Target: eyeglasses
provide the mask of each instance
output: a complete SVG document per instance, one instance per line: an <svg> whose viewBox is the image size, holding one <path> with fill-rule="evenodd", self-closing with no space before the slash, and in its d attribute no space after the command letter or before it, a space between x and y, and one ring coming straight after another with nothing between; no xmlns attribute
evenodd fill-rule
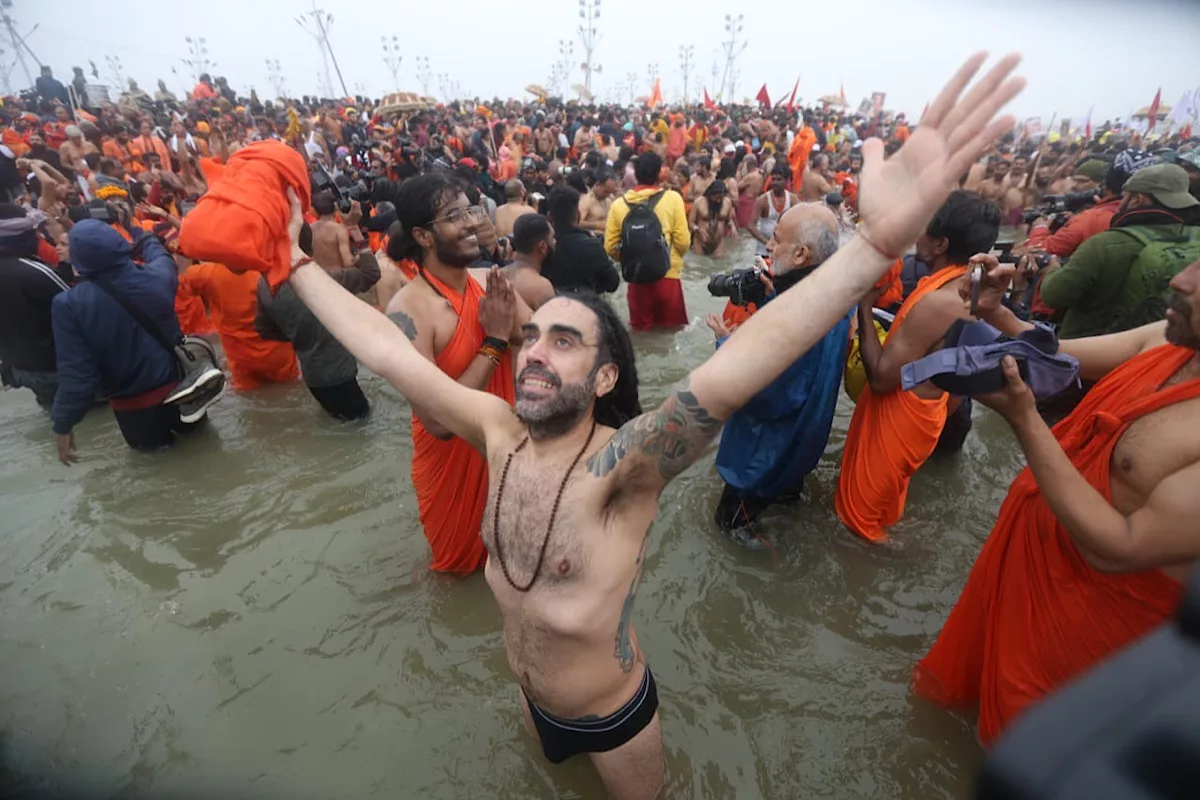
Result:
<svg viewBox="0 0 1200 800"><path fill-rule="evenodd" d="M486 213L483 208L476 206L459 207L453 210L441 217L436 218L429 223L425 227L444 222L456 225L467 223L476 223L482 221Z"/></svg>

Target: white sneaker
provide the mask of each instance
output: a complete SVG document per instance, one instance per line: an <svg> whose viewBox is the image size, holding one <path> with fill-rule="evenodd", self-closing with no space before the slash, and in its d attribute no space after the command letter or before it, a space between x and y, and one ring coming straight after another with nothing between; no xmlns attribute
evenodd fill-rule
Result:
<svg viewBox="0 0 1200 800"><path fill-rule="evenodd" d="M209 408L213 405L224 395L226 386L225 377L221 371L215 371L219 377L218 381L208 381L198 391L194 392L184 401L177 404L179 410L181 423L189 424L196 422L203 418Z"/></svg>
<svg viewBox="0 0 1200 800"><path fill-rule="evenodd" d="M172 393L165 398L164 403L168 404L186 402L191 402L194 395L202 395L210 391L210 387L219 384L223 387L225 379L224 373L215 367L210 365L180 383Z"/></svg>

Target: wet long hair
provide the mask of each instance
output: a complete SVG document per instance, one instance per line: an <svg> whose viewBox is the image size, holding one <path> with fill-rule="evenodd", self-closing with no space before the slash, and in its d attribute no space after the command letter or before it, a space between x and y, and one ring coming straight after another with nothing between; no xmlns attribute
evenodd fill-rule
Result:
<svg viewBox="0 0 1200 800"><path fill-rule="evenodd" d="M594 419L600 424L616 429L642 413L638 392L638 381L633 346L626 328L608 302L594 292L586 291L573 291L557 295L584 305L596 315L600 337L599 348L593 373L606 363L613 363L618 369L618 377L615 386L609 393L596 399L594 407Z"/></svg>

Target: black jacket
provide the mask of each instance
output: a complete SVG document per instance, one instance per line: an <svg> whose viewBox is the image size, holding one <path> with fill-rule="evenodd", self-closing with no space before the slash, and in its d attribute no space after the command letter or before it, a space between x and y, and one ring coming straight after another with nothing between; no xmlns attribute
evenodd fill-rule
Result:
<svg viewBox="0 0 1200 800"><path fill-rule="evenodd" d="M52 302L55 296L69 288L52 268L33 258L22 258L3 256L0 260L0 286L5 287L0 293L0 360L10 367L33 372L53 372L57 369L51 313Z"/></svg>
<svg viewBox="0 0 1200 800"><path fill-rule="evenodd" d="M614 292L619 287L620 277L616 267L605 251L602 239L578 228L570 228L556 231L557 245L552 256L542 267L542 275L551 282L557 292L585 289L598 293Z"/></svg>

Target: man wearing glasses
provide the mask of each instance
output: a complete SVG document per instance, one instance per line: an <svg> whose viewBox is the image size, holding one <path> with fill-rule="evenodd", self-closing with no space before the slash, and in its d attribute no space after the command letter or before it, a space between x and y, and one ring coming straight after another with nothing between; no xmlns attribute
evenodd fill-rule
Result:
<svg viewBox="0 0 1200 800"><path fill-rule="evenodd" d="M396 263L408 258L417 264L417 276L393 297L386 311L419 352L462 386L492 394L512 405L515 398L509 342L520 342L520 330L532 313L499 270L469 270L481 253L475 229L486 217L481 206L472 206L457 185L446 175L431 172L402 182L395 204L402 233L389 239L388 254ZM486 459L470 444L454 435L425 409L413 403L413 458L411 471L424 532L432 550L432 570L464 574L483 567L487 556L479 531L489 486Z"/></svg>

